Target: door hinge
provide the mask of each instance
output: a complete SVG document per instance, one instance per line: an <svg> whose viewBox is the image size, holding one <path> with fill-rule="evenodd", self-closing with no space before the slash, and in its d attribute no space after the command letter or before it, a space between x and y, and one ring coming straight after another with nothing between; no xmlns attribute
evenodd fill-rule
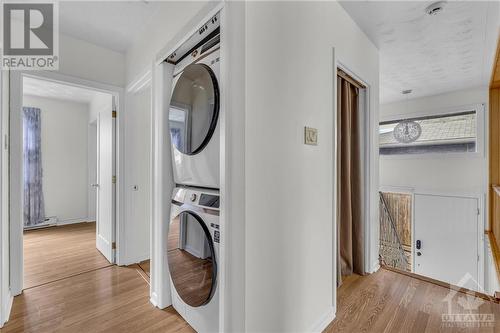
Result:
<svg viewBox="0 0 500 333"><path fill-rule="evenodd" d="M112 183L115 184L116 182L116 176L112 176Z"/></svg>
<svg viewBox="0 0 500 333"><path fill-rule="evenodd" d="M480 257L478 253L477 257L477 261L480 261Z"/></svg>
<svg viewBox="0 0 500 333"><path fill-rule="evenodd" d="M480 215L480 210L481 209L477 208L477 215Z"/></svg>
<svg viewBox="0 0 500 333"><path fill-rule="evenodd" d="M117 112L116 111L112 111L112 118L116 118L117 116Z"/></svg>
<svg viewBox="0 0 500 333"><path fill-rule="evenodd" d="M116 248L116 242L112 242L112 249L115 250Z"/></svg>

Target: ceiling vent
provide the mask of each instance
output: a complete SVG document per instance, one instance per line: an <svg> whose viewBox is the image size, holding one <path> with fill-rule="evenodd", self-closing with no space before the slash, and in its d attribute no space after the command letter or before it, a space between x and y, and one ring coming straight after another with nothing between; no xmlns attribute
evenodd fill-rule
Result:
<svg viewBox="0 0 500 333"><path fill-rule="evenodd" d="M433 16L438 14L443 11L447 1L438 1L426 7L425 12L429 15Z"/></svg>

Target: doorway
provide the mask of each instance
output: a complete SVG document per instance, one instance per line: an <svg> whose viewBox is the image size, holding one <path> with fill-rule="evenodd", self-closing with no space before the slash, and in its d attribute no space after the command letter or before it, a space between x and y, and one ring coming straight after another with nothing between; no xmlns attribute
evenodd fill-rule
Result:
<svg viewBox="0 0 500 333"><path fill-rule="evenodd" d="M480 235L481 231L480 200L475 196L453 195L433 192L396 190L386 187L380 194L380 259L383 266L405 272L412 273L444 283L455 285L477 291L481 291L481 240Z"/></svg>
<svg viewBox="0 0 500 333"><path fill-rule="evenodd" d="M20 218L11 220L11 281L13 294L18 296L23 290L109 266L115 263L116 239L117 159L116 140L116 95L112 92L78 84L36 76L21 74L19 80L21 95L16 106L11 107L11 119L11 128L21 127L19 142L11 152L11 179L16 180L11 190L20 196L12 195L11 211ZM12 165L21 165L20 172L13 172Z"/></svg>
<svg viewBox="0 0 500 333"><path fill-rule="evenodd" d="M369 261L369 236L370 230L367 226L368 218L367 210L370 192L366 190L367 180L367 162L369 158L369 137L366 133L368 119L366 112L367 86L355 78L347 70L338 68L336 81L337 91L337 117L336 121L337 131L336 141L337 189L336 197L337 243L337 287L341 285L343 281L354 275L363 275L370 271L366 268Z"/></svg>

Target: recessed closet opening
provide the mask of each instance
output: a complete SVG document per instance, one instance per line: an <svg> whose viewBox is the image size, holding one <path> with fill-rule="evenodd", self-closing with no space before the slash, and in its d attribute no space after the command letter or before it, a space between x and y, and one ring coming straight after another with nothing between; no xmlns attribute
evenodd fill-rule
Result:
<svg viewBox="0 0 500 333"><path fill-rule="evenodd" d="M345 70L338 68L336 81L337 93L337 152L336 156L337 174L336 212L337 228L337 287L341 286L345 281L355 275L363 275L367 272L366 265L368 258L367 239L369 235L366 227L368 194L366 190L368 145L366 105L367 86L356 79Z"/></svg>

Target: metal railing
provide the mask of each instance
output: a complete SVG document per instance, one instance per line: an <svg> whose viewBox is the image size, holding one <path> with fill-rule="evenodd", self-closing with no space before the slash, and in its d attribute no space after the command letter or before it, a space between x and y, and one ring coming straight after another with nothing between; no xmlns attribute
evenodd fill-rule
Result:
<svg viewBox="0 0 500 333"><path fill-rule="evenodd" d="M380 250L379 255L381 264L406 271L409 266L408 258L406 257L405 252L397 232L396 226L392 217L389 211L387 203L382 192L379 192L380 204Z"/></svg>

